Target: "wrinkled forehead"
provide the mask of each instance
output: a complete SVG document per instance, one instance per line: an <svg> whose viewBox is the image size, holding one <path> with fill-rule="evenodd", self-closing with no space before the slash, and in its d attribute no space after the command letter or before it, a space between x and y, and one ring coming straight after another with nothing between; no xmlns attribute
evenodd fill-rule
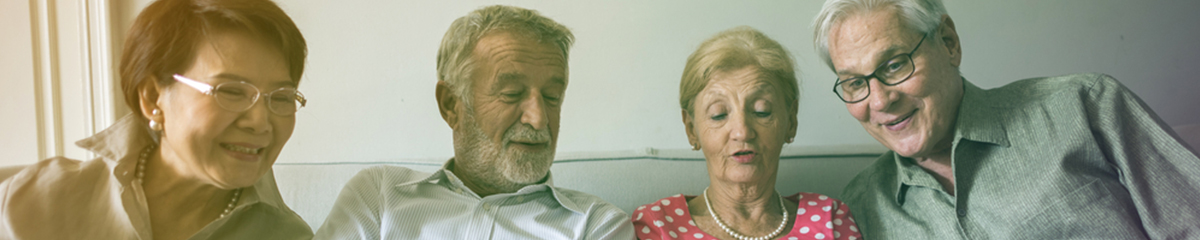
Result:
<svg viewBox="0 0 1200 240"><path fill-rule="evenodd" d="M777 84L778 78L764 72L760 68L752 66L746 66L738 69L716 71L711 74L707 83L701 91L700 96L714 97L712 96L735 95L753 96L764 95L771 95L776 94L778 89Z"/></svg>
<svg viewBox="0 0 1200 240"><path fill-rule="evenodd" d="M549 41L539 39L532 35L516 33L511 31L492 31L480 37L473 50L474 55L479 58L483 58L497 63L502 62L512 62L533 64L566 67L566 58L561 50L555 45Z"/></svg>
<svg viewBox="0 0 1200 240"><path fill-rule="evenodd" d="M863 74L873 70L878 63L888 58L909 51L908 46L915 44L920 35L906 26L893 10L880 10L853 13L845 16L831 28L829 36L829 50L830 58L838 75L846 75Z"/></svg>

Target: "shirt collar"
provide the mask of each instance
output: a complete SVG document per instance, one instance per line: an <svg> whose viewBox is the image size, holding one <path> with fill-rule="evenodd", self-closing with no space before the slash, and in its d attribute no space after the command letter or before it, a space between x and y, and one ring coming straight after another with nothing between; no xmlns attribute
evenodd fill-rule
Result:
<svg viewBox="0 0 1200 240"><path fill-rule="evenodd" d="M76 142L77 146L95 153L99 158L113 166L112 172L121 184L130 184L135 176L134 170L141 153L146 147L156 143L152 138L149 131L148 124L144 119L134 114L128 114L109 127L89 137ZM261 202L276 208L287 208L279 194L272 169L267 172L253 185L242 190L242 195L238 205L247 205Z"/></svg>
<svg viewBox="0 0 1200 240"><path fill-rule="evenodd" d="M968 139L972 141L989 143L1005 147L1009 147L1010 145L1002 117L997 115L998 110L996 104L1003 104L994 99L990 98L985 91L963 78L964 91L956 122L956 146L958 138Z"/></svg>
<svg viewBox="0 0 1200 240"><path fill-rule="evenodd" d="M121 157L130 156L135 156L147 146L154 143L150 136L146 122L142 119L133 114L129 114L119 120L111 126L87 138L77 141L76 145L92 152L96 154L103 159L111 161L120 161Z"/></svg>
<svg viewBox="0 0 1200 240"><path fill-rule="evenodd" d="M994 100L989 98L987 92L963 78L963 94L955 124L954 146L956 147L962 139L979 142L984 142L1006 147L1010 146L1004 124L1000 116L996 116L997 111ZM893 151L888 151L892 156L896 171L896 180L894 185L896 202L900 204L904 203L908 187L915 186L921 186L935 188L941 187L937 180L909 158L903 157Z"/></svg>
<svg viewBox="0 0 1200 240"><path fill-rule="evenodd" d="M586 211L577 203L563 193L557 188L553 186L553 180L552 173L548 172L545 180L541 183L526 186L513 193L502 193L496 195L508 195L513 196L522 195L540 192L548 190L558 203L565 208L574 212L582 214ZM395 186L399 187L422 183L438 184L444 181L457 188L473 196L479 197L469 187L465 186L462 182L451 170L454 165L454 159L450 158L443 166L443 167L424 178L416 179L400 183Z"/></svg>

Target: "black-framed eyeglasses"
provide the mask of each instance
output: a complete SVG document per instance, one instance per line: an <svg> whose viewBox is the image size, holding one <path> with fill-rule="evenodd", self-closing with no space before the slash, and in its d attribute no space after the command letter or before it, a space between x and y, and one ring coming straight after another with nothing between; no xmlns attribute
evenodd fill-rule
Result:
<svg viewBox="0 0 1200 240"><path fill-rule="evenodd" d="M283 116L290 116L306 105L307 100L302 93L295 89L286 87L280 88L267 93L261 93L258 88L251 84L243 81L222 83L215 86L188 78L178 74L174 74L174 79L203 93L214 97L216 101L223 109L235 112L240 112L248 110L256 103L260 96L266 97L268 109L275 114Z"/></svg>
<svg viewBox="0 0 1200 240"><path fill-rule="evenodd" d="M836 83L833 90L844 103L856 103L864 100L869 96L870 92L869 81L873 78L887 86L895 86L908 80L915 71L915 67L911 57L919 48L927 36L923 36L914 49L908 53L896 56L880 64L871 75L851 78L843 80L839 79Z"/></svg>

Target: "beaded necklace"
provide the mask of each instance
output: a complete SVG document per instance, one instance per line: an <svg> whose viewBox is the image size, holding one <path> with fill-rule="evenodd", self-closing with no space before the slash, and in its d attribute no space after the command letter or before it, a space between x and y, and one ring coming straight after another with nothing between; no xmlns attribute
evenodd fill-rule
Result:
<svg viewBox="0 0 1200 240"><path fill-rule="evenodd" d="M140 155L137 163L136 170L136 178L137 184L142 185L144 190L144 181L143 181L145 169L145 163L150 153L155 149L156 145L149 145ZM242 188L239 188L235 190L232 198L223 212L219 216L219 218L223 218L229 214L236 206L236 204L239 199Z"/></svg>

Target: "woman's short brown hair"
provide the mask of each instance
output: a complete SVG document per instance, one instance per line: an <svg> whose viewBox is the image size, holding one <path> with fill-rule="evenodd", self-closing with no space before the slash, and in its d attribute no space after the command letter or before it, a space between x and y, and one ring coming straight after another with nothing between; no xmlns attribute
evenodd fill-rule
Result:
<svg viewBox="0 0 1200 240"><path fill-rule="evenodd" d="M699 93L708 83L712 74L717 72L735 70L748 66L755 66L764 74L776 79L783 94L784 101L791 110L795 111L798 106L799 90L791 56L780 44L755 29L745 26L739 26L719 33L702 43L695 52L688 57L680 85L680 107L692 114L692 102Z"/></svg>
<svg viewBox="0 0 1200 240"><path fill-rule="evenodd" d="M125 40L120 63L120 80L126 103L132 109L139 109L138 88L149 79L157 79L160 86L174 83L170 75L184 71L192 64L199 44L215 34L231 31L246 33L268 45L276 47L284 58L292 81L298 84L304 69L307 52L305 39L289 16L274 3L269 0L157 0L142 10L134 22Z"/></svg>

